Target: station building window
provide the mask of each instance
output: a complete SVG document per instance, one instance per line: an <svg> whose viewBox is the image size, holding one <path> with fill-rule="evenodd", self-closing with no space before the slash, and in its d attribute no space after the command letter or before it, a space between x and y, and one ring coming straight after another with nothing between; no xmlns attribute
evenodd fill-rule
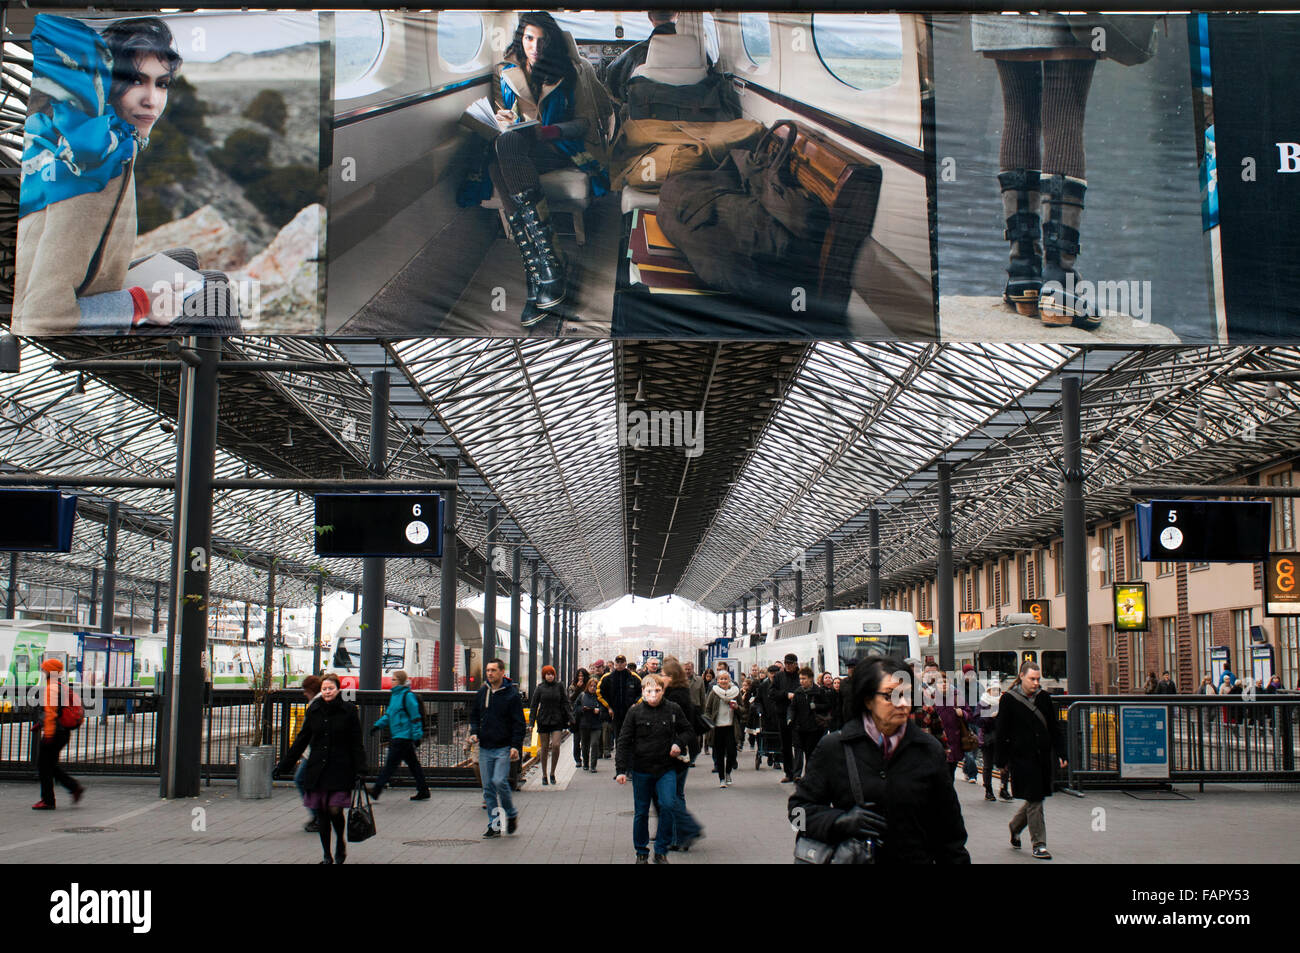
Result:
<svg viewBox="0 0 1300 953"><path fill-rule="evenodd" d="M1279 649L1279 672L1285 689L1300 690L1300 617L1281 617L1278 621Z"/></svg>
<svg viewBox="0 0 1300 953"><path fill-rule="evenodd" d="M1164 562L1162 561L1157 563L1157 576L1167 576L1175 573L1177 564L1174 562Z"/></svg>
<svg viewBox="0 0 1300 953"><path fill-rule="evenodd" d="M1001 569L1001 596L1000 603L1008 606L1011 602L1010 586L1011 580L1011 559L1005 558L1000 561Z"/></svg>
<svg viewBox="0 0 1300 953"><path fill-rule="evenodd" d="M1162 670L1168 670L1176 684L1178 680L1177 653L1177 622L1176 617L1164 617L1159 620L1159 625L1162 647ZM1180 686L1181 689L1187 686Z"/></svg>
<svg viewBox="0 0 1300 953"><path fill-rule="evenodd" d="M900 18L895 14L839 13L815 13L812 17L812 31L815 49L825 68L842 83L858 90L874 90L887 88L900 83L902 75L902 26Z"/></svg>
<svg viewBox="0 0 1300 953"><path fill-rule="evenodd" d="M1065 589L1064 584L1065 576L1063 550L1063 542L1058 542L1053 544L1053 553L1054 571L1056 586L1056 595L1062 595Z"/></svg>
<svg viewBox="0 0 1300 953"><path fill-rule="evenodd" d="M739 18L739 22L744 50L755 68L764 69L771 61L771 29L767 13L742 13Z"/></svg>
<svg viewBox="0 0 1300 953"><path fill-rule="evenodd" d="M1094 554L1097 561L1097 568L1100 573L1100 586L1104 588L1114 584L1114 536L1112 528L1108 527L1099 530L1097 535L1098 545Z"/></svg>
<svg viewBox="0 0 1300 953"><path fill-rule="evenodd" d="M1142 562L1140 558L1137 536L1136 520L1130 520L1125 522L1124 531L1124 539L1127 580L1134 581L1142 579Z"/></svg>
<svg viewBox="0 0 1300 953"><path fill-rule="evenodd" d="M1198 667L1197 680L1199 685L1200 678L1212 674L1210 651L1213 644L1212 637L1211 615L1208 613L1196 614L1193 618Z"/></svg>
<svg viewBox="0 0 1300 953"><path fill-rule="evenodd" d="M1253 609L1247 609L1232 610L1233 644L1233 655L1231 659L1233 670L1239 678L1244 678L1251 674L1251 636L1250 632L1253 618Z"/></svg>
<svg viewBox="0 0 1300 953"><path fill-rule="evenodd" d="M1272 549L1276 552L1295 552L1296 538L1294 516L1294 500L1290 498L1280 498L1272 500ZM1267 479L1270 486L1287 487L1292 486L1292 473L1289 471L1270 475Z"/></svg>

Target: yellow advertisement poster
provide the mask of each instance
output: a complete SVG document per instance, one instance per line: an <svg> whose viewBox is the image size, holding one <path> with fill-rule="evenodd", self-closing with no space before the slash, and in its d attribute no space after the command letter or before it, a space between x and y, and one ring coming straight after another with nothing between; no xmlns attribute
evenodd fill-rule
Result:
<svg viewBox="0 0 1300 953"><path fill-rule="evenodd" d="M1115 615L1116 631L1145 631L1149 630L1147 611L1147 585L1143 583L1114 585Z"/></svg>

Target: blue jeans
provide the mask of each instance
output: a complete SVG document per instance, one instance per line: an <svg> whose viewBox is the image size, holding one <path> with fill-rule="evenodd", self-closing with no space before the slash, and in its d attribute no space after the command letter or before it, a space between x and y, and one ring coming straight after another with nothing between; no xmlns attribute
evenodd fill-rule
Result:
<svg viewBox="0 0 1300 953"><path fill-rule="evenodd" d="M964 776L968 779L979 777L975 751L974 750L964 753L962 765Z"/></svg>
<svg viewBox="0 0 1300 953"><path fill-rule="evenodd" d="M665 813L660 806L660 826L666 826L669 832L669 841L670 845L681 843L685 839L699 834L701 827L687 809L684 790L689 771L679 771L673 770L676 775L676 790L677 814ZM675 823L676 817L682 817L686 819L680 834Z"/></svg>
<svg viewBox="0 0 1300 953"><path fill-rule="evenodd" d="M655 851L656 855L666 855L672 842L672 817L677 810L676 789L676 771L671 768L658 775L635 771L631 773L634 797L634 812L633 833L634 849L639 856L649 853L649 811L652 795L657 802L659 807L659 821L656 832Z"/></svg>
<svg viewBox="0 0 1300 953"><path fill-rule="evenodd" d="M510 755L512 749L508 747L500 748L479 748L479 762L484 798L487 804L490 823L499 825L498 805L508 819L517 816L517 811L513 804L509 780L511 764Z"/></svg>

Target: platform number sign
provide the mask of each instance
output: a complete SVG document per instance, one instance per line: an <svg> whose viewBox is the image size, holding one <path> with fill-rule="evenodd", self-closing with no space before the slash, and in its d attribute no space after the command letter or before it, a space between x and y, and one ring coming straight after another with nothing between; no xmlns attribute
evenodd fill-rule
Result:
<svg viewBox="0 0 1300 953"><path fill-rule="evenodd" d="M1154 500L1136 505L1140 557L1143 561L1242 562L1260 562L1267 557L1269 545L1271 503L1247 501L1173 500Z"/></svg>
<svg viewBox="0 0 1300 953"><path fill-rule="evenodd" d="M315 551L318 556L407 558L441 556L443 510L441 497L436 494L368 494L322 494L315 497Z"/></svg>
<svg viewBox="0 0 1300 953"><path fill-rule="evenodd" d="M1272 616L1300 615L1300 553L1271 553L1265 563L1265 615Z"/></svg>

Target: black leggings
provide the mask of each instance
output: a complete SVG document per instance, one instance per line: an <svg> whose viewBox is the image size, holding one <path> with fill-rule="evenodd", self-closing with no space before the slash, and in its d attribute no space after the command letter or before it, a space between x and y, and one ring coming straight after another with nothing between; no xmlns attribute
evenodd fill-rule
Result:
<svg viewBox="0 0 1300 953"><path fill-rule="evenodd" d="M1042 61L996 60L1003 95L1004 117L999 156L1001 169L1027 169L1082 178L1086 176L1084 145L1084 114L1096 60L1054 60Z"/></svg>
<svg viewBox="0 0 1300 953"><path fill-rule="evenodd" d="M539 138L534 127L526 130L506 131L496 138L489 173L496 193L508 213L512 213L517 210L511 196L532 190L541 190L540 175L553 170L576 167L562 154L548 142Z"/></svg>
<svg viewBox="0 0 1300 953"><path fill-rule="evenodd" d="M316 809L315 814L319 836L324 856L330 858L330 831L332 827L336 835L337 851L345 851L345 819L342 808L336 807L332 807L324 809Z"/></svg>
<svg viewBox="0 0 1300 953"><path fill-rule="evenodd" d="M715 767L720 781L730 775L738 766L734 726L729 725L715 727L712 751Z"/></svg>

